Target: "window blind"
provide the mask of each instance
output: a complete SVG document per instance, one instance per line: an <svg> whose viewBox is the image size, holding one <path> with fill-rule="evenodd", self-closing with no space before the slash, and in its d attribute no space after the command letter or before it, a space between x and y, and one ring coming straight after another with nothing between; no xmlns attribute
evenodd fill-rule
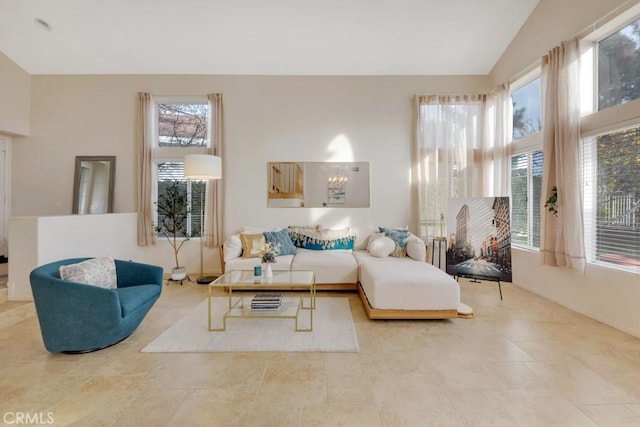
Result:
<svg viewBox="0 0 640 427"><path fill-rule="evenodd" d="M609 264L632 271L640 272L640 127L633 127L583 139L583 171L585 214L585 247L588 259L592 262Z"/></svg>

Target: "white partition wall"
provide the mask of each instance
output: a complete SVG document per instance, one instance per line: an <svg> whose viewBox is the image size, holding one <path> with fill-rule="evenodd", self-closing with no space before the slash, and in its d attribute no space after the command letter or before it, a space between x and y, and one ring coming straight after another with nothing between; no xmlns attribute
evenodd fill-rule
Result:
<svg viewBox="0 0 640 427"><path fill-rule="evenodd" d="M136 241L136 233L137 213L115 213L111 214L77 215L38 217L14 217L9 219L9 253L10 259L8 277L8 300L23 301L33 300L29 280L29 274L36 266L66 258L111 255L119 259L140 259L141 253Z"/></svg>

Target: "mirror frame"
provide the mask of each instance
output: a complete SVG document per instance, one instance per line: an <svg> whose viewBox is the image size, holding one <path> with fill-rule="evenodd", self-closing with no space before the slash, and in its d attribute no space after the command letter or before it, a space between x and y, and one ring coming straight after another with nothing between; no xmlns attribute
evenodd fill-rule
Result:
<svg viewBox="0 0 640 427"><path fill-rule="evenodd" d="M102 162L109 161L109 177L108 188L107 213L113 213L113 197L115 181L115 176L116 156L76 156L75 162L74 183L73 197L72 214L78 214L78 208L81 173L81 166L83 161L100 161Z"/></svg>

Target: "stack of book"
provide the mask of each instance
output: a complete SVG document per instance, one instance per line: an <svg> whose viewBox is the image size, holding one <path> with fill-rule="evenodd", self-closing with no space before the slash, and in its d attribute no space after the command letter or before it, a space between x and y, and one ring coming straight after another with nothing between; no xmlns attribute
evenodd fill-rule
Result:
<svg viewBox="0 0 640 427"><path fill-rule="evenodd" d="M252 298L251 303L251 311L278 311L281 307L283 299L283 295L278 293L258 293Z"/></svg>

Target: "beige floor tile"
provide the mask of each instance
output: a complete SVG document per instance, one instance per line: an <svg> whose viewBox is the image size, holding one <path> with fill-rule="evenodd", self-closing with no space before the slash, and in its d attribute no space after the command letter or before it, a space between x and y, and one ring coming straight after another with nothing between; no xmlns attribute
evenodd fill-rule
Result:
<svg viewBox="0 0 640 427"><path fill-rule="evenodd" d="M327 377L326 362L271 361L268 365L256 396L256 405L284 405L303 406L312 404L319 405L325 405L327 401Z"/></svg>
<svg viewBox="0 0 640 427"><path fill-rule="evenodd" d="M115 419L114 426L122 427L158 426L166 425L182 403L191 392L187 390L154 390L143 392Z"/></svg>
<svg viewBox="0 0 640 427"><path fill-rule="evenodd" d="M588 405L580 406L580 409L600 426L603 427L635 427L640 426L640 413L634 411L630 406L622 404L613 404L609 405Z"/></svg>
<svg viewBox="0 0 640 427"><path fill-rule="evenodd" d="M538 388L545 387L545 383L522 362L500 362L498 363L486 363L484 366L496 375L507 388Z"/></svg>
<svg viewBox="0 0 640 427"><path fill-rule="evenodd" d="M216 390L199 390L193 391L187 395L170 419L167 425L172 426L188 426L227 427L244 426L248 419L252 406L242 399L227 395L223 389Z"/></svg>
<svg viewBox="0 0 640 427"><path fill-rule="evenodd" d="M254 405L253 409L249 415L246 425L246 427L289 427L300 426L302 422L302 408L300 407L268 405L264 406L260 405Z"/></svg>
<svg viewBox="0 0 640 427"><path fill-rule="evenodd" d="M62 425L85 426L100 426L109 425L137 399L145 387L142 380L138 378L114 376L110 377L93 377L74 392L65 393L62 400L50 409L55 417L56 424Z"/></svg>
<svg viewBox="0 0 640 427"><path fill-rule="evenodd" d="M424 374L416 373L412 374L385 374L373 375L373 387L376 403L382 414L382 418L387 423L405 425L446 426L462 425L460 420L449 400L439 385L434 383Z"/></svg>
<svg viewBox="0 0 640 427"><path fill-rule="evenodd" d="M355 427L360 426L373 427L382 425L375 406L363 406L352 405L348 406L309 406L304 408L302 422L302 426L317 427L315 426L338 427Z"/></svg>
<svg viewBox="0 0 640 427"><path fill-rule="evenodd" d="M523 362L530 369L549 387L559 391L568 399L578 405L624 403L632 403L635 399L632 394L615 385L592 370L578 363L574 364L554 364L542 362Z"/></svg>
<svg viewBox="0 0 640 427"><path fill-rule="evenodd" d="M585 427L597 425L567 399L550 389L504 389L502 390L446 390L447 395L466 426L532 426Z"/></svg>

